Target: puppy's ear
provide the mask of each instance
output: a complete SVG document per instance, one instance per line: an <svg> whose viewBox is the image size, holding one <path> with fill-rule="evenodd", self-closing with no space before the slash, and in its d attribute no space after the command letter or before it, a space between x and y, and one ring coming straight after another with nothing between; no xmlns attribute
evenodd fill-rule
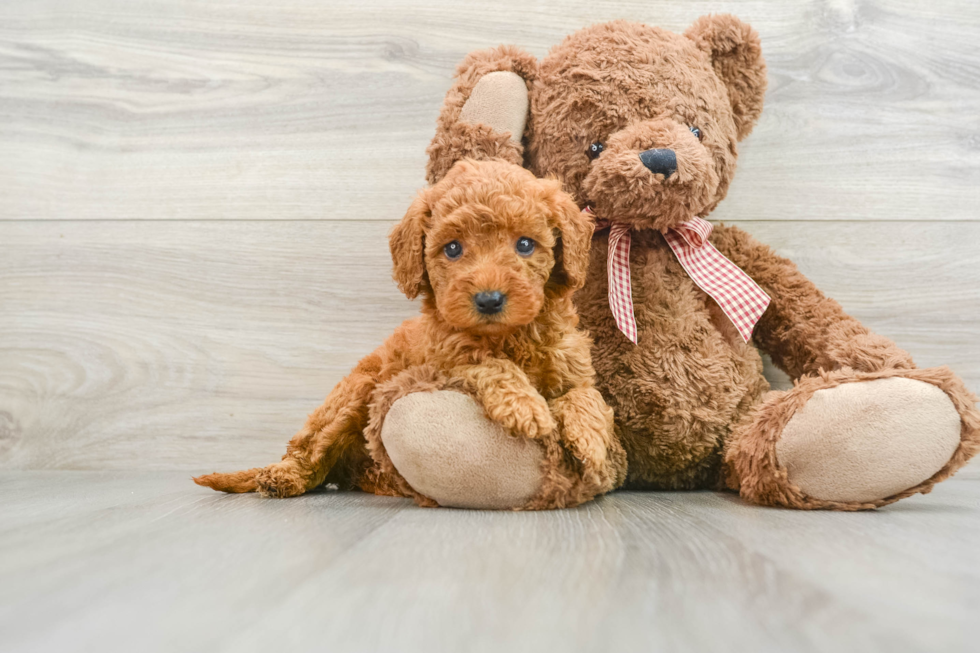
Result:
<svg viewBox="0 0 980 653"><path fill-rule="evenodd" d="M734 16L727 14L701 16L683 34L694 42L698 47L709 54L715 72L727 88L733 111L738 140L745 138L752 130L762 111L767 82L765 62L762 55L760 37L754 29Z"/></svg>
<svg viewBox="0 0 980 653"><path fill-rule="evenodd" d="M560 182L551 179L547 183L554 185L552 200L553 227L561 233L555 248L555 267L552 272L550 282L568 291L574 291L584 286L589 260L589 253L594 227L592 219L580 210L570 196L561 190Z"/></svg>
<svg viewBox="0 0 980 653"><path fill-rule="evenodd" d="M431 211L425 190L417 196L400 222L392 230L389 236L389 245L393 263L393 277L402 292L410 299L417 297L428 285L424 263L424 225L431 216Z"/></svg>

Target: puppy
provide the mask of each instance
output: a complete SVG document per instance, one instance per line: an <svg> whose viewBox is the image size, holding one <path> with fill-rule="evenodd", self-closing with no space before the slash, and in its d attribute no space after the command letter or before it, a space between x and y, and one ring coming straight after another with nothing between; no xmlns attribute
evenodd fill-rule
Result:
<svg viewBox="0 0 980 653"><path fill-rule="evenodd" d="M549 508L575 505L618 486L625 476L626 456L612 429L612 412L595 388L589 338L579 330L571 296L584 282L593 225L555 180L541 180L519 167L502 161L458 162L440 183L421 192L389 237L395 280L408 298L422 297L421 315L407 321L339 383L290 442L283 460L267 467L194 478L197 484L228 492L258 492L275 498L299 495L328 481L355 486L374 493L413 496L422 506L435 504L410 488L388 459L378 433L389 403L383 395L391 388L416 382L420 391L446 387L472 395L482 406L487 416L515 436L538 440L544 450L541 490L521 508Z"/></svg>

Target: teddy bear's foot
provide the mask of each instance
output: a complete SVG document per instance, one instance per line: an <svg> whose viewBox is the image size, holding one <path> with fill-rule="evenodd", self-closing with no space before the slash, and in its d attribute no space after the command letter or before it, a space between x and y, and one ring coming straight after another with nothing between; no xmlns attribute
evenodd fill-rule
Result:
<svg viewBox="0 0 980 653"><path fill-rule="evenodd" d="M364 431L368 451L375 464L373 472L397 493L414 498L419 505L485 509L522 509L538 495L544 482L543 463L545 452L541 442L514 435L487 417L481 404L465 391L461 380L451 379L430 367L415 367L378 386L371 401L369 422Z"/></svg>
<svg viewBox="0 0 980 653"><path fill-rule="evenodd" d="M849 383L817 391L804 406L793 415L776 445L777 459L787 472L788 481L814 499L843 502L872 502L897 494L930 478L943 467L953 454L960 442L960 418L950 399L936 386L906 378L894 377L859 383Z"/></svg>
<svg viewBox="0 0 980 653"><path fill-rule="evenodd" d="M448 376L427 365L406 370L376 388L371 400L368 423L363 430L368 452L374 464L358 482L363 490L413 497L419 505L483 509L540 510L575 507L621 484L625 477L627 455L613 433L612 413L594 388L576 388L548 404L557 428L530 439L490 418L481 402L467 391L465 380Z"/></svg>
<svg viewBox="0 0 980 653"><path fill-rule="evenodd" d="M381 439L395 468L416 491L447 507L486 509L508 509L522 506L536 494L542 482L541 465L544 450L536 441L512 436L505 428L485 417L483 409L471 396L450 390L416 392L396 400L388 412L381 431Z"/></svg>
<svg viewBox="0 0 980 653"><path fill-rule="evenodd" d="M730 469L734 471L743 497L758 503L799 508L865 509L884 505L918 492L926 492L965 463L980 445L980 419L970 394L947 368L911 370L859 375L849 370L802 380L792 391L771 393L747 421L740 425L726 458Z"/></svg>

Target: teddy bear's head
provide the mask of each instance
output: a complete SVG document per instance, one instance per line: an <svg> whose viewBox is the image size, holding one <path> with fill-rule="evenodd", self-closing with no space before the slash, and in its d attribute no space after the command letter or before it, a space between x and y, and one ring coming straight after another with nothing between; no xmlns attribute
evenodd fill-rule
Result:
<svg viewBox="0 0 980 653"><path fill-rule="evenodd" d="M734 173L738 141L750 131L761 111L766 83L765 70L757 34L749 26L729 16L702 17L682 35L645 25L620 21L592 26L570 36L541 62L530 95L529 159L536 174L557 174L582 205L591 205L600 217L633 224L637 228L668 228L695 215L707 213L723 198Z"/></svg>
<svg viewBox="0 0 980 653"><path fill-rule="evenodd" d="M447 97L439 133L430 148L430 179L451 165L456 152L519 159L522 139L524 164L539 176L556 175L581 206L590 206L602 218L660 230L711 211L725 195L734 173L738 142L750 132L762 110L767 75L757 32L731 15L702 16L681 35L655 27L622 21L593 25L569 36L539 63L530 54L509 46L473 54L459 68L459 82ZM505 131L515 132L508 143ZM496 127L490 137L488 125Z"/></svg>

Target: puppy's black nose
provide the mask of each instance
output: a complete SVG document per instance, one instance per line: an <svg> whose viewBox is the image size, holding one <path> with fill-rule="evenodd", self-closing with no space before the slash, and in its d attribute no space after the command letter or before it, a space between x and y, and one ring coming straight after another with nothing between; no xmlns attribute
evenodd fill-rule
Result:
<svg viewBox="0 0 980 653"><path fill-rule="evenodd" d="M663 174L665 178L669 177L677 170L676 156L674 151L670 149L650 149L640 153L639 157L642 163L652 172L656 174Z"/></svg>
<svg viewBox="0 0 980 653"><path fill-rule="evenodd" d="M492 315L500 312L503 308L506 301L506 295L498 291L491 291L489 292L478 292L473 297L473 301L476 308L479 313L487 315Z"/></svg>

